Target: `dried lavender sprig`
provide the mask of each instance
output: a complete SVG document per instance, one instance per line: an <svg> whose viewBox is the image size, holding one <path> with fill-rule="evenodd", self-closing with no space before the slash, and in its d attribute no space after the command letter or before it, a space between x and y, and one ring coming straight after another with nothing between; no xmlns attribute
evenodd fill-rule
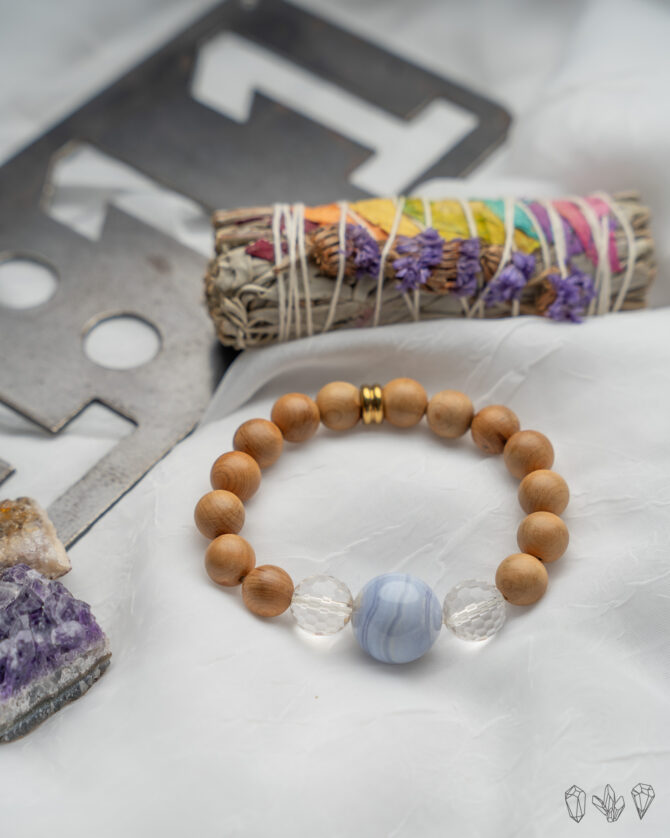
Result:
<svg viewBox="0 0 670 838"><path fill-rule="evenodd" d="M570 274L566 277L562 277L558 274L549 274L548 278L556 294L555 299L548 308L546 314L550 318L557 321L566 322L581 323L587 306L596 295L596 290L592 277L570 264Z"/></svg>
<svg viewBox="0 0 670 838"><path fill-rule="evenodd" d="M457 275L451 292L460 297L470 297L477 291L477 276L480 270L479 258L480 252L480 242L478 238L461 240L459 248L459 256L457 264Z"/></svg>
<svg viewBox="0 0 670 838"><path fill-rule="evenodd" d="M485 305L489 306L519 299L524 288L533 274L535 263L535 257L531 254L527 254L521 251L513 251L510 260L495 279L490 282L485 299Z"/></svg>
<svg viewBox="0 0 670 838"><path fill-rule="evenodd" d="M404 292L417 288L425 284L431 274L431 269L441 262L443 247L443 240L438 231L433 228L429 228L412 237L399 236L396 243L397 252L405 255L394 260L393 265L398 280L397 287Z"/></svg>
<svg viewBox="0 0 670 838"><path fill-rule="evenodd" d="M346 258L353 258L357 278L367 275L375 275L379 272L381 254L378 243L364 226L347 224L345 236L346 242Z"/></svg>

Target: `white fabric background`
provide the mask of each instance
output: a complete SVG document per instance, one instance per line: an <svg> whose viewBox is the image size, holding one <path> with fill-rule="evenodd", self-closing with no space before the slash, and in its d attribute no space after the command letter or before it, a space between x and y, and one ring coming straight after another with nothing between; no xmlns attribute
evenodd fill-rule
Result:
<svg viewBox="0 0 670 838"><path fill-rule="evenodd" d="M669 351L670 309L610 316L576 327L531 320L416 325L338 334L246 354L236 362L216 394L204 424L73 548L69 588L90 602L112 640L115 656L111 671L90 693L19 743L2 749L0 763L1 835L149 835L563 836L576 829L591 836L618 834L666 835L670 824L668 670ZM313 393L330 378L382 382L398 375L416 376L431 393L447 386L466 390L478 406L500 400L555 441L558 467L572 487L570 551L550 569L550 591L536 607L514 612L500 637L476 649L444 634L427 657L407 667L378 666L358 651L349 630L333 640L309 640L285 616L269 624L246 613L237 594L211 586L202 567L203 541L192 526L192 504L206 490L209 467L243 419L268 415L275 396L290 389ZM411 16L403 3L312 5L432 68L463 78L505 102L517 118L510 142L468 187L581 191L639 186L654 208L662 267L655 301L668 302L667 264L668 176L666 168L669 11L648 2L413 4ZM288 450L250 503L244 533L254 545L260 562L278 562L297 579L325 569L357 589L376 573L403 568L428 580L441 596L461 578L492 578L499 560L513 550L520 511L501 460L481 457L470 443L444 444L422 429L405 432L358 429L342 438L324 431L312 443ZM45 126L196 11L197 3L67 3L3 4L0 62L2 125L3 155ZM117 433L93 415L59 441L48 440L7 413L1 414L0 451L20 468L3 489L50 502ZM562 794L573 782L595 795L609 782L627 801L618 826L611 826L590 804L579 828L568 820ZM629 791L639 781L653 783L658 797L640 825Z"/></svg>

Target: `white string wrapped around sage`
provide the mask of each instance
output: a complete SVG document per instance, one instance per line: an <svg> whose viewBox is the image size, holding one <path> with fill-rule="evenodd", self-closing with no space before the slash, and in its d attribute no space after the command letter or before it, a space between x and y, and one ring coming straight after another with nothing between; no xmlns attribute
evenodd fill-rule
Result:
<svg viewBox="0 0 670 838"><path fill-rule="evenodd" d="M428 199L416 198L373 199L314 207L287 204L218 211L213 216L217 248L205 278L207 303L222 344L241 349L330 331L446 317L490 317L536 315L576 323L586 316L643 307L656 270L649 212L635 193L587 195L547 201L509 197L497 200Z"/></svg>

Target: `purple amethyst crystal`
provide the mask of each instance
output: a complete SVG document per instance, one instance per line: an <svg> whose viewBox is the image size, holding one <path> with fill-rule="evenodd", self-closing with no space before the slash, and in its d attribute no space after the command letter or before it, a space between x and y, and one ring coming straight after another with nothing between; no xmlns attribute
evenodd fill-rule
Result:
<svg viewBox="0 0 670 838"><path fill-rule="evenodd" d="M404 292L417 288L425 284L431 274L431 270L441 262L443 249L443 240L438 231L432 228L428 228L414 237L399 236L397 240L396 249L401 256L393 261L393 265L398 282L397 287Z"/></svg>
<svg viewBox="0 0 670 838"><path fill-rule="evenodd" d="M74 598L60 582L48 579L23 563L0 572L0 742L12 740L22 736L66 703L80 696L106 670L111 655L107 639L92 614L88 604Z"/></svg>
<svg viewBox="0 0 670 838"><path fill-rule="evenodd" d="M535 265L535 257L531 254L527 254L521 251L514 251L509 261L494 280L489 283L485 301L487 306L519 299L524 288L532 275Z"/></svg>
<svg viewBox="0 0 670 838"><path fill-rule="evenodd" d="M557 274L550 274L548 278L556 294L555 299L547 310L547 316L554 320L566 322L580 323L587 306L596 295L596 291L592 277L571 265L569 275L564 278Z"/></svg>
<svg viewBox="0 0 670 838"><path fill-rule="evenodd" d="M353 259L357 277L368 275L374 276L378 274L380 265L380 251L378 243L363 225L346 224L346 256Z"/></svg>

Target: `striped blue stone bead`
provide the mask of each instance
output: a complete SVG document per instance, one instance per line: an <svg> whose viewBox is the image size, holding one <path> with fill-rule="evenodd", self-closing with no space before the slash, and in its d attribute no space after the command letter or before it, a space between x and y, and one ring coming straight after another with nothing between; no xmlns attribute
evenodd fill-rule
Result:
<svg viewBox="0 0 670 838"><path fill-rule="evenodd" d="M365 585L358 595L353 605L352 622L354 634L361 648L377 660L387 663L407 663L420 657L432 647L440 632L442 621L440 603L430 587L422 580L409 574L397 573L387 573L374 578Z"/></svg>

